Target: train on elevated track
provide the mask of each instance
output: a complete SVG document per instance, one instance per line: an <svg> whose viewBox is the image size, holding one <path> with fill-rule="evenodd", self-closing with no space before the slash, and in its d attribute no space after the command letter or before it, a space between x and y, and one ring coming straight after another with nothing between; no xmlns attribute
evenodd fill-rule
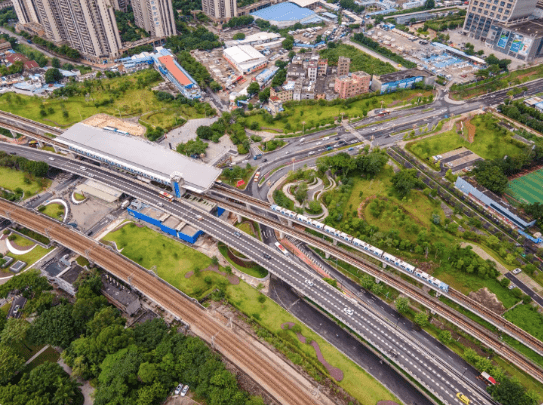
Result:
<svg viewBox="0 0 543 405"><path fill-rule="evenodd" d="M340 231L322 223L277 205L273 204L270 208L288 218L313 227L342 239L348 243L363 249L371 254L412 274L429 284L448 294L449 286L445 283L410 264L405 262L398 258L380 249Z"/></svg>

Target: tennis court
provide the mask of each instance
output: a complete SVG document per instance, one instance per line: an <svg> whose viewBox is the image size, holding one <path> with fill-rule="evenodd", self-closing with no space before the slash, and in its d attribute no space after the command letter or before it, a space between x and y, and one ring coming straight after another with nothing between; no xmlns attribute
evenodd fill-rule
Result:
<svg viewBox="0 0 543 405"><path fill-rule="evenodd" d="M536 202L543 203L543 169L541 169L515 179L509 183L508 192L512 197L521 203L526 203L530 204Z"/></svg>

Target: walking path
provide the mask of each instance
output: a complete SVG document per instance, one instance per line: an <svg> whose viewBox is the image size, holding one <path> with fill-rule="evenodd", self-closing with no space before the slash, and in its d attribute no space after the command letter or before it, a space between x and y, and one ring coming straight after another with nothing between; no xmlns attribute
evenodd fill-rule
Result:
<svg viewBox="0 0 543 405"><path fill-rule="evenodd" d="M27 365L29 364L36 358L40 355L46 350L50 347L50 345L46 345L28 360L26 361L25 365Z"/></svg>

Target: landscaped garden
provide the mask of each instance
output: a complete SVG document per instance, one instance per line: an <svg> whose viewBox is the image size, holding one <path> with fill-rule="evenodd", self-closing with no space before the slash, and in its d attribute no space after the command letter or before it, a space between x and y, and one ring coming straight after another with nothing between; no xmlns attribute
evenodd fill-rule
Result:
<svg viewBox="0 0 543 405"><path fill-rule="evenodd" d="M62 204L58 203L52 203L47 205L41 206L37 209L42 213L50 217L57 220L61 220L64 218L65 212L65 208Z"/></svg>
<svg viewBox="0 0 543 405"><path fill-rule="evenodd" d="M0 167L0 187L16 193L18 188L23 191L25 199L40 192L44 187L46 188L50 185L51 181L46 179L35 178L29 174L22 171L17 170L5 167Z"/></svg>

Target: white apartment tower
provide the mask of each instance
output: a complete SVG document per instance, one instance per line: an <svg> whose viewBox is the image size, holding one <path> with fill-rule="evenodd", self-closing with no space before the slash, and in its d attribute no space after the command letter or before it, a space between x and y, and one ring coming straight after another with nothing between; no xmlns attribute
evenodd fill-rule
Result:
<svg viewBox="0 0 543 405"><path fill-rule="evenodd" d="M38 23L39 21L34 5L31 0L12 0L13 6L20 24L34 23Z"/></svg>
<svg viewBox="0 0 543 405"><path fill-rule="evenodd" d="M34 0L38 17L45 31L47 39L57 43L66 43L71 47L77 50L87 59L99 63L111 58L116 58L120 55L121 41L115 18L114 10L115 4L112 0Z"/></svg>
<svg viewBox="0 0 543 405"><path fill-rule="evenodd" d="M168 37L176 35L176 28L173 8L171 0L131 0L132 7L134 12L135 22L137 26L144 29L153 37Z"/></svg>
<svg viewBox="0 0 543 405"><path fill-rule="evenodd" d="M495 23L509 23L521 21L530 18L536 7L538 0L471 0L469 5L463 29L471 37L478 39L486 39L488 33L491 27Z"/></svg>
<svg viewBox="0 0 543 405"><path fill-rule="evenodd" d="M236 0L202 0L202 9L204 13L209 17L215 20L224 21L237 16L237 7Z"/></svg>

